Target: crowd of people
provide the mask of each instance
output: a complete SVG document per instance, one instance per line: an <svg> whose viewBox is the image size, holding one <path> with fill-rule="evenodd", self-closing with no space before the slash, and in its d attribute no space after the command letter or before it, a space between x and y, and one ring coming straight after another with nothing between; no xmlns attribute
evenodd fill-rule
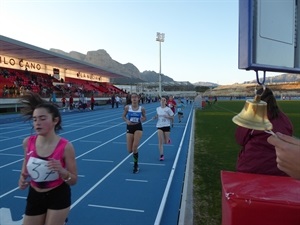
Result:
<svg viewBox="0 0 300 225"><path fill-rule="evenodd" d="M114 95L124 96L128 93L123 90L118 88L112 84L80 80L67 77L65 82L65 80L61 78L60 81L51 75L33 72L26 69L22 71L12 69L0 68L0 86L1 88L0 93L0 97L9 98L18 98L22 96L28 92L33 92L37 93L44 98L51 98L51 97L55 91L57 97L65 97L71 95L78 97L82 94L86 96L98 96L102 97L104 96L108 97Z"/></svg>

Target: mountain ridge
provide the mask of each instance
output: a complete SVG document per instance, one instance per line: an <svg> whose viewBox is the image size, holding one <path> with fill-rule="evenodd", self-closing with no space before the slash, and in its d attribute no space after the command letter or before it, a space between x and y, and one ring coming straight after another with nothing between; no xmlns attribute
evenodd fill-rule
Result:
<svg viewBox="0 0 300 225"><path fill-rule="evenodd" d="M147 70L140 72L139 70L134 64L130 63L122 64L115 60L108 54L106 50L102 49L88 51L87 54L80 53L76 51L71 51L68 53L58 49L52 48L51 47L50 51L79 60L85 62L89 63L119 74L126 76L125 78L115 78L111 79L111 83L125 84L129 84L139 82L158 82L159 78L159 74L154 71ZM265 82L271 83L284 82L300 82L300 74L282 74L272 77L266 77ZM215 87L220 85L215 83L199 81L195 83L191 83L188 81L191 85L198 86ZM178 81L174 81L174 79L166 75L162 74L162 82L172 82L176 83ZM242 82L242 84L251 83L256 83L256 80Z"/></svg>

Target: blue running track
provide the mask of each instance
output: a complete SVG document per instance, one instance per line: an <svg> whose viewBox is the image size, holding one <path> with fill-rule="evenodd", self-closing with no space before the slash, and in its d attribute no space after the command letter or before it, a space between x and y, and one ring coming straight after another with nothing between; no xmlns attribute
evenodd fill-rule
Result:
<svg viewBox="0 0 300 225"><path fill-rule="evenodd" d="M174 225L178 224L188 155L193 124L193 106L189 105L185 108L183 121L179 124L176 114L174 126L171 130L171 144L164 145L165 161L159 161L158 142L157 136L156 121L152 119L156 112L156 108L160 103L143 104L146 110L147 121L143 123L144 132L139 148L139 163L140 171L137 175L132 173L132 155L128 154L126 147L126 128L125 123L121 118L123 106L112 109L109 105L96 107L95 111L75 112L62 112L63 122L63 129L59 134L72 142L75 148L78 171L78 183L72 187L72 205L68 225ZM19 115L0 115L0 225L20 225L24 212L28 188L24 191L18 189L18 181L23 158L22 140L27 136L33 133L31 122L24 122Z"/></svg>

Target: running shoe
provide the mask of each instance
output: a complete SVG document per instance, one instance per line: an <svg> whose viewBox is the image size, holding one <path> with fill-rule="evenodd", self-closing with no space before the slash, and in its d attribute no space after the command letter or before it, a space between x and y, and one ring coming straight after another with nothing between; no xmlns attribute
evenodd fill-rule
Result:
<svg viewBox="0 0 300 225"><path fill-rule="evenodd" d="M160 161L164 161L164 156L163 155L159 157L161 158L159 159Z"/></svg>
<svg viewBox="0 0 300 225"><path fill-rule="evenodd" d="M169 139L168 142L168 144L171 144L171 139Z"/></svg>
<svg viewBox="0 0 300 225"><path fill-rule="evenodd" d="M138 165L134 165L133 172L135 174L139 172L139 168Z"/></svg>

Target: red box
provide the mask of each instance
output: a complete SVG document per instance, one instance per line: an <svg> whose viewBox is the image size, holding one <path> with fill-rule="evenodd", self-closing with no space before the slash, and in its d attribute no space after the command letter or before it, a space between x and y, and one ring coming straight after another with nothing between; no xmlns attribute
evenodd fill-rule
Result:
<svg viewBox="0 0 300 225"><path fill-rule="evenodd" d="M222 193L222 225L300 225L300 181L289 177L272 176L237 172L221 171Z"/></svg>

